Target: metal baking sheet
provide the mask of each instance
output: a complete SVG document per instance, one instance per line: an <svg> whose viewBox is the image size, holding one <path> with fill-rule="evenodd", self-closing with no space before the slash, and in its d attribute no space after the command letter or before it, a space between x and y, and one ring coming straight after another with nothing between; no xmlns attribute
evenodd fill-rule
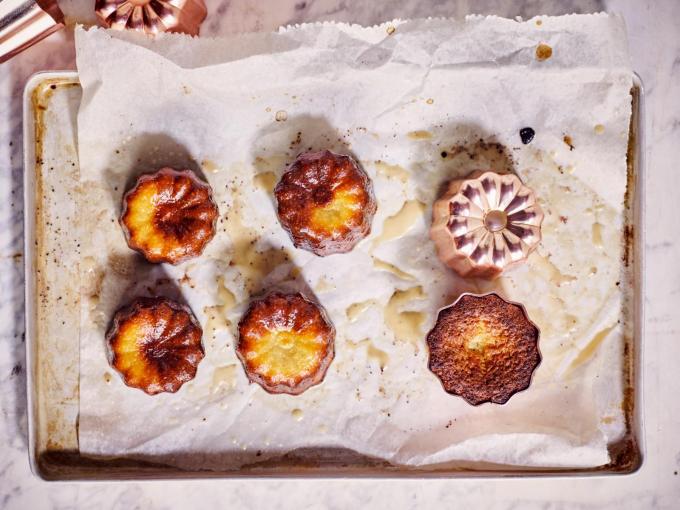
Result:
<svg viewBox="0 0 680 510"><path fill-rule="evenodd" d="M643 197L644 176L643 141L644 92L640 78L634 75L631 96L633 108L629 137L624 260L626 294L623 319L625 324L625 410L627 433L623 440L610 446L611 463L594 469L539 469L491 465L450 468L406 468L358 455L350 456L333 451L319 450L288 456L270 464L233 471L184 471L174 467L124 459L94 460L80 455L78 447L79 324L80 308L78 268L54 256L55 252L79 253L77 234L79 183L76 118L82 92L75 72L48 72L35 74L27 83L24 94L24 165L27 377L30 464L35 475L48 480L94 480L172 478L266 477L438 477L580 475L630 473L639 468L643 458L641 402L641 344L643 337L644 234L642 230L644 210Z"/></svg>

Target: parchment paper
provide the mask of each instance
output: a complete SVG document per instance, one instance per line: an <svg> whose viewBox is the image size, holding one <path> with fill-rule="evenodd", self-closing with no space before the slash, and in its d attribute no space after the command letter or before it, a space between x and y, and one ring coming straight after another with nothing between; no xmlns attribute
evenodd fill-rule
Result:
<svg viewBox="0 0 680 510"><path fill-rule="evenodd" d="M521 21L475 17L460 21L438 19L392 22L370 28L328 23L285 28L274 34L251 34L219 41L168 35L150 41L133 34L77 29L76 38L83 99L77 120L81 171L82 305L79 449L86 455L140 457L188 468L229 469L317 446L339 454L348 451L402 465L495 463L518 466L599 466L609 461L607 446L623 435L621 254L631 77L622 19L602 14ZM524 305L541 330L542 361L528 390L514 395L507 404L473 407L446 392L428 370L425 338L438 310L464 291L484 292L492 290ZM515 172L537 192L546 213L541 246L528 263L493 282L460 279L439 263L428 235L431 205L442 182L480 168ZM352 153L372 177L378 204L371 235L350 253L323 258L295 249L276 219L270 188L299 152L312 148ZM337 330L336 355L323 383L298 396L271 395L248 381L234 353L234 329L252 294L275 288L297 289L312 295L326 308ZM137 175L166 164L195 169L212 185L220 210L219 233L201 257L176 267L148 265L128 249L117 221L122 195ZM195 379L175 394L148 395L126 386L106 362L104 334L115 309L141 294L161 294L186 300L203 326L206 354ZM520 142L519 129L531 126L537 134L528 146ZM552 56L541 62L535 53L540 43L552 47Z"/></svg>

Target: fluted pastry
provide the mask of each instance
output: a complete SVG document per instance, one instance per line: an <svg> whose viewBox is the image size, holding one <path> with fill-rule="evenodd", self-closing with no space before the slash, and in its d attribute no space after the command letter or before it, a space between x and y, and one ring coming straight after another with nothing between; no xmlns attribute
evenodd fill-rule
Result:
<svg viewBox="0 0 680 510"><path fill-rule="evenodd" d="M522 305L508 302L492 293L480 296L464 294L453 304L441 310L434 326L427 336L429 351L429 368L440 380L446 392L463 397L469 404L478 405L487 402L503 404L514 394L529 387L533 373L541 359L538 347L539 329L529 320Z"/></svg>
<svg viewBox="0 0 680 510"><path fill-rule="evenodd" d="M213 200L210 185L198 179L192 171L188 170L179 171L165 167L152 174L143 174L123 198L123 208L120 219L129 247L143 254L146 259L155 263L164 262L176 264L200 255L210 240L214 237L218 210Z"/></svg>
<svg viewBox="0 0 680 510"><path fill-rule="evenodd" d="M323 309L299 293L287 294L275 292L252 302L238 325L239 335L237 349L237 354L241 361L250 380L257 383L270 393L300 394L310 387L321 382L334 356L334 342L335 332Z"/></svg>
<svg viewBox="0 0 680 510"><path fill-rule="evenodd" d="M138 298L130 304L117 311L106 336L109 363L122 377L126 385L140 389L151 395L163 392L175 392L185 383L195 377L198 365L205 355L202 343L202 330L189 308L181 304L162 297Z"/></svg>
<svg viewBox="0 0 680 510"><path fill-rule="evenodd" d="M376 203L370 178L350 156L337 154L326 151L303 153L290 165L275 188L275 193L279 218L283 227L287 230L295 246L312 252L320 256L351 251L356 244L370 233L371 223L376 210Z"/></svg>

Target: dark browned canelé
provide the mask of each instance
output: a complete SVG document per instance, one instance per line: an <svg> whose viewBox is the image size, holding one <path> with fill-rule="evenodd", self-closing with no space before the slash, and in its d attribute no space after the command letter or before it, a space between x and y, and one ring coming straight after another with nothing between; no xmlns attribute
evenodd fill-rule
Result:
<svg viewBox="0 0 680 510"><path fill-rule="evenodd" d="M376 210L376 203L370 179L363 169L349 156L326 151L303 153L290 165L275 188L279 220L289 234L295 246L312 252L320 256L351 251L356 244L370 233L372 219Z"/></svg>
<svg viewBox="0 0 680 510"><path fill-rule="evenodd" d="M440 379L445 391L463 397L469 404L478 405L487 402L503 404L514 394L529 387L533 373L541 359L538 347L539 330L528 318L521 306L504 300L494 293L480 296L464 295L452 305L441 310L433 329L428 333L427 342L429 349L429 369Z"/></svg>

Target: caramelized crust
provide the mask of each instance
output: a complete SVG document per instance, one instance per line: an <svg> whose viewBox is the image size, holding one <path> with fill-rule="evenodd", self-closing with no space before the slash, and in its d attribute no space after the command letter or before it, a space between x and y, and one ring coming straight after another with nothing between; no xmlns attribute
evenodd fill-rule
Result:
<svg viewBox="0 0 680 510"><path fill-rule="evenodd" d="M440 311L435 325L427 337L429 352L429 369L440 379L445 390L450 393L461 396L470 404L477 405L487 402L503 404L515 393L529 387L532 375L541 359L538 348L539 330L527 317L522 305L507 302L494 293L480 296L464 295L452 305Z"/></svg>
<svg viewBox="0 0 680 510"><path fill-rule="evenodd" d="M334 343L335 331L322 308L308 300L301 293L285 294L276 292L252 302L238 325L239 337L236 351L250 380L257 383L269 393L285 393L296 395L321 382L334 356Z"/></svg>
<svg viewBox="0 0 680 510"><path fill-rule="evenodd" d="M218 210L212 198L212 192L209 185L199 180L191 170L176 171L170 168L163 168L154 173L141 176L134 187L126 193L123 199L123 209L120 220L129 247L143 254L146 259L154 263L166 262L175 264L200 255L209 241L214 237Z"/></svg>
<svg viewBox="0 0 680 510"><path fill-rule="evenodd" d="M205 355L201 340L203 331L188 307L162 297L153 298L138 298L129 305L118 311L106 336L109 363L122 377L126 385L140 389L150 395L162 392L176 392L182 385L195 377L198 365Z"/></svg>
<svg viewBox="0 0 680 510"><path fill-rule="evenodd" d="M283 226L291 237L295 246L312 252L320 256L351 251L356 244L370 233L372 219L376 209L376 203L370 179L351 157L326 151L303 153L293 162L284 174L275 189L279 218Z"/></svg>

